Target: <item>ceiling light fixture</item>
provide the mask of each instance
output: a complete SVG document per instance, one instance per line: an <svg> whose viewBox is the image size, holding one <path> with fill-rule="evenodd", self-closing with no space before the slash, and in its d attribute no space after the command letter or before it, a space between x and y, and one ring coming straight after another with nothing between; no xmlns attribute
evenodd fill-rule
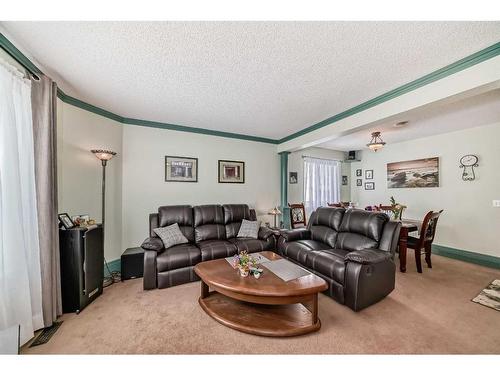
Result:
<svg viewBox="0 0 500 375"><path fill-rule="evenodd" d="M372 132L371 137L372 135L372 138L370 142L367 145L368 148L373 151L376 152L380 149L383 148L386 143L384 142L380 136L381 133L379 132Z"/></svg>
<svg viewBox="0 0 500 375"><path fill-rule="evenodd" d="M393 126L396 128L400 128L406 126L408 123L408 121L402 121L395 123Z"/></svg>

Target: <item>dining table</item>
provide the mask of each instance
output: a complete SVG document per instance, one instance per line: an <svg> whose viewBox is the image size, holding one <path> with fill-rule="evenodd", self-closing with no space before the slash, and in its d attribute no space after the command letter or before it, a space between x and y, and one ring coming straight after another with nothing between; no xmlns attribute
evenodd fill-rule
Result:
<svg viewBox="0 0 500 375"><path fill-rule="evenodd" d="M400 270L402 273L406 272L407 248L407 244L409 233L415 232L419 232L421 228L422 224L422 220L406 219L401 220L396 220L402 223L401 228L399 239L399 248Z"/></svg>

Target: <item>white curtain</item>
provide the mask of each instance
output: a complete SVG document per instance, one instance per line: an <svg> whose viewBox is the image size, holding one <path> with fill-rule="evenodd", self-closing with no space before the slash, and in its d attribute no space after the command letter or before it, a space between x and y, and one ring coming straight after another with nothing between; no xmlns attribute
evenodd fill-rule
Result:
<svg viewBox="0 0 500 375"><path fill-rule="evenodd" d="M311 215L311 213L319 207L328 205L326 203L334 203L340 201L341 161L304 157L304 203L307 216Z"/></svg>
<svg viewBox="0 0 500 375"><path fill-rule="evenodd" d="M0 59L0 331L20 324L20 337L21 345L33 337L33 331L43 327L40 259L35 181L33 136L30 81L25 79L16 69Z"/></svg>

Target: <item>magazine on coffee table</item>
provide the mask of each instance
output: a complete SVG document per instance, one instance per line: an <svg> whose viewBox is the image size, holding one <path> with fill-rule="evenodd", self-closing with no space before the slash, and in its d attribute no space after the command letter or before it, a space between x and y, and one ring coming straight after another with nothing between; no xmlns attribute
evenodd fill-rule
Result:
<svg viewBox="0 0 500 375"><path fill-rule="evenodd" d="M265 263L264 265L267 269L286 282L305 276L310 275L310 272L295 264L285 259L281 259Z"/></svg>

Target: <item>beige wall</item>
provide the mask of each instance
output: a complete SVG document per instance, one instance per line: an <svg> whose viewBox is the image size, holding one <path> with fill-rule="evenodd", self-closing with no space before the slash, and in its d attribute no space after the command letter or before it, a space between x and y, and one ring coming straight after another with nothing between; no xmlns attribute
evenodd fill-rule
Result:
<svg viewBox="0 0 500 375"><path fill-rule="evenodd" d="M122 144L122 125L114 121L67 104L58 99L58 188L59 212L67 212L70 216L80 214L88 214L101 223L101 193L102 167L100 162L89 150L99 148L112 150L118 153L116 157L108 162L106 169L106 219L105 242L105 258L109 261L119 258L123 250L121 242L122 232L122 159L123 155Z"/></svg>
<svg viewBox="0 0 500 375"><path fill-rule="evenodd" d="M435 243L444 246L496 256L500 256L500 243L497 238L500 227L500 208L492 208L492 200L500 198L500 148L497 143L500 138L500 123L415 140L388 145L377 153L362 151L361 162L352 164L351 179L355 182L355 172L357 168L367 169L374 169L375 191L365 191L363 187L357 187L355 183L351 186L351 199L361 207L383 203L389 203L390 196L394 196L396 200L408 206L403 217L422 219L428 210L444 210L439 222ZM388 189L386 179L386 163L439 156L440 170L440 186L436 188ZM479 166L476 170L476 181L462 181L459 160L465 154L476 154L479 158Z"/></svg>
<svg viewBox="0 0 500 375"><path fill-rule="evenodd" d="M302 156L309 156L328 159L339 160L343 161L347 158L344 152L315 147L312 147L293 152L289 155L288 172L298 172L298 180L297 184L288 184L288 199L290 203L298 203L304 201L303 176L304 169L303 166L303 160ZM341 186L341 201L350 201L351 165L348 163L342 162L341 175L347 175L349 184L345 186Z"/></svg>
<svg viewBox="0 0 500 375"><path fill-rule="evenodd" d="M279 157L276 151L276 145L190 133L135 126L124 125L123 133L123 247L138 246L148 236L148 215L162 205L184 204L245 203L256 209L260 220L269 222L271 218L263 215L279 203ZM164 159L165 155L197 157L199 174L197 183L165 182ZM245 161L245 184L218 184L218 159Z"/></svg>

